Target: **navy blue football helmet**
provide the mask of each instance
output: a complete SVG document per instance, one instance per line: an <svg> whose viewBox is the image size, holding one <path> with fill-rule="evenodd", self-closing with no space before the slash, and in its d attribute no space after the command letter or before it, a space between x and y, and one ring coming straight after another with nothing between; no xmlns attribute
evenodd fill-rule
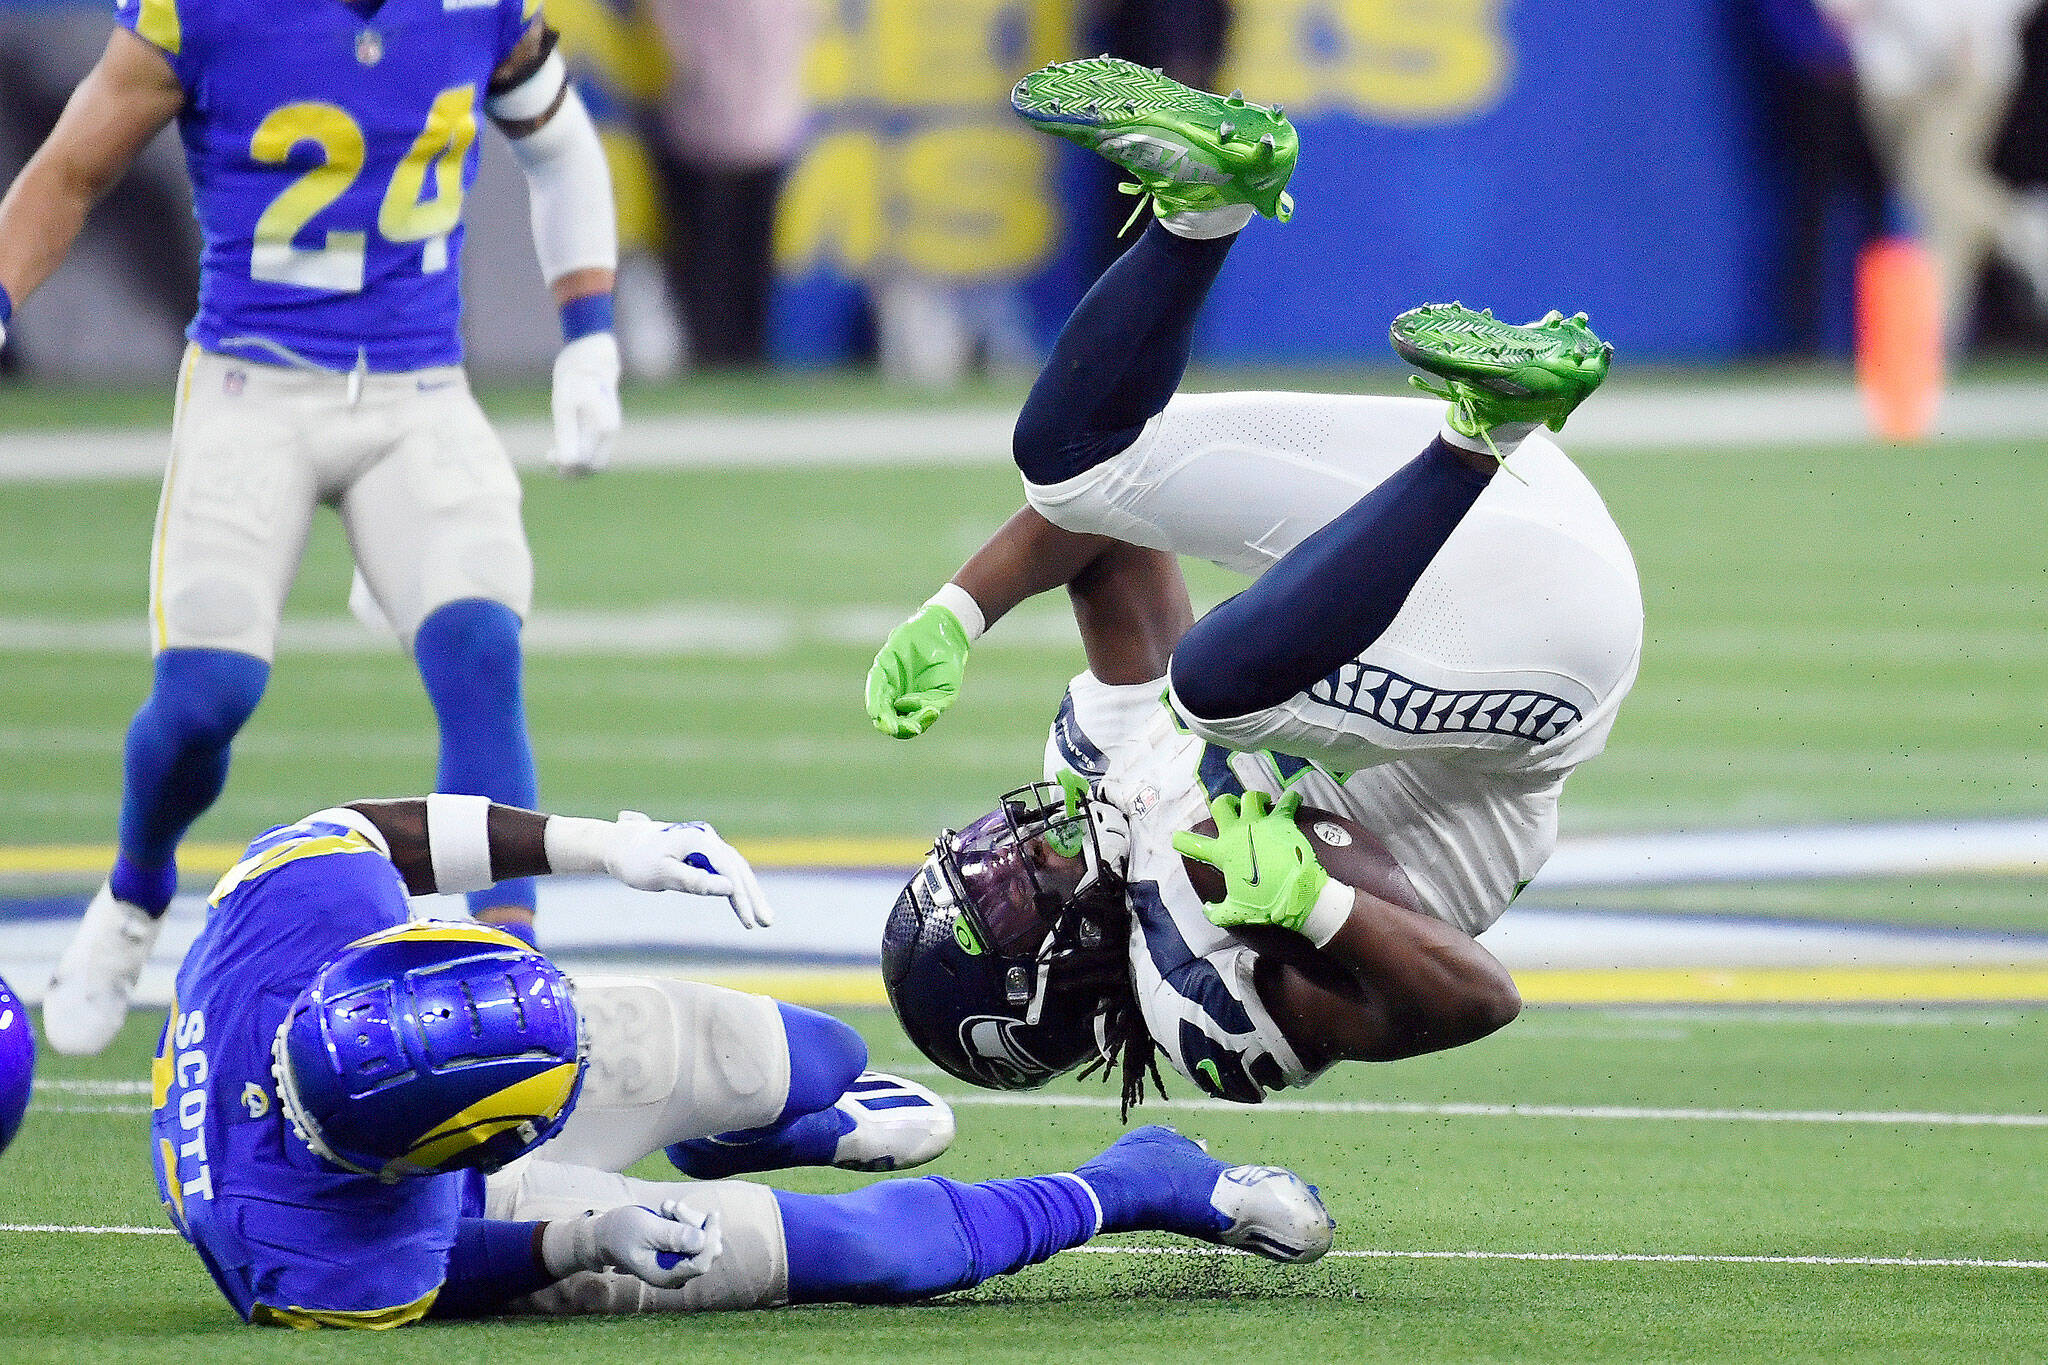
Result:
<svg viewBox="0 0 2048 1365"><path fill-rule="evenodd" d="M427 920L358 938L325 966L294 1002L274 1041L273 1058L281 1108L314 1153L341 1169L390 1181L466 1169L493 1171L559 1132L581 1091L586 1043L569 981L552 962L513 936L474 922Z"/></svg>
<svg viewBox="0 0 2048 1365"><path fill-rule="evenodd" d="M1121 871L1122 817L1054 784L1039 783L1006 793L999 808L958 832L946 830L899 895L886 924L882 948L883 978L892 1007L910 1040L934 1063L955 1077L986 1089L1032 1089L1108 1051L1103 1029L1108 1002L1128 993L1127 949L1129 928Z"/></svg>
<svg viewBox="0 0 2048 1365"><path fill-rule="evenodd" d="M0 979L0 1151L4 1151L18 1132L31 1098L35 1060L35 1047L28 1012L4 981Z"/></svg>

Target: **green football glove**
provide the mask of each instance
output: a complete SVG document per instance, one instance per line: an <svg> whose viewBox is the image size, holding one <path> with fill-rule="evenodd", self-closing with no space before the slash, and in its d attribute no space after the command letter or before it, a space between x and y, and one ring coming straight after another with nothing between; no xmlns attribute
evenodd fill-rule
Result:
<svg viewBox="0 0 2048 1365"><path fill-rule="evenodd" d="M866 677L866 708L873 723L883 734L900 739L921 736L954 701L963 682L970 642L958 615L942 605L929 604L889 634Z"/></svg>
<svg viewBox="0 0 2048 1365"><path fill-rule="evenodd" d="M1302 802L1299 791L1284 793L1276 807L1264 792L1250 791L1242 799L1228 794L1216 797L1209 805L1218 832L1211 838L1186 830L1173 835L1173 847L1186 857L1209 864L1224 876L1225 900L1203 906L1206 917L1222 928L1251 924L1271 924L1301 933L1330 879L1294 818Z"/></svg>

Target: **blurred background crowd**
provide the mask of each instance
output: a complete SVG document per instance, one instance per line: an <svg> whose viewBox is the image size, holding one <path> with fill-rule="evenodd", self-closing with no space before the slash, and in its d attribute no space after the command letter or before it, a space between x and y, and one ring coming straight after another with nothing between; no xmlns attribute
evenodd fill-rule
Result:
<svg viewBox="0 0 2048 1365"><path fill-rule="evenodd" d="M620 336L630 371L644 379L726 367L872 362L893 379L941 388L977 371L1030 368L1062 314L1115 252L1130 207L1109 167L1034 134L1008 114L1009 86L1044 61L1105 51L1286 106L1304 132L1295 223L1249 234L1208 313L1201 357L1216 362L1339 365L1380 359L1387 316L1425 298L1456 296L1512 314L1585 307L1634 358L1680 362L1847 353L1855 258L1869 240L1910 234L1933 262L1950 353L2037 352L2048 339L2048 19L2040 0L1364 0L547 0L612 158L621 222ZM23 313L0 367L48 378L158 378L171 370L196 289L196 256L180 161L167 133L94 222L73 262ZM550 308L532 270L519 175L491 143L473 205L466 268L472 365L488 373L543 366L557 341ZM13 177L105 41L109 13L86 0L0 0L0 181Z"/></svg>

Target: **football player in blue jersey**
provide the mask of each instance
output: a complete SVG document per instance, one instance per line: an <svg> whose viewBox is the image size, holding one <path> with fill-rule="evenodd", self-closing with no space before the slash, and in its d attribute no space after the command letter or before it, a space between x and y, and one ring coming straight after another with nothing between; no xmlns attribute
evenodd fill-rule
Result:
<svg viewBox="0 0 2048 1365"><path fill-rule="evenodd" d="M533 586L517 481L461 370L458 275L465 198L477 174L480 113L500 126L527 175L539 263L560 308L565 342L554 368L555 463L568 472L601 466L620 422L611 296L617 252L612 193L600 143L534 0L349 0L282 8L256 0L118 0L118 27L52 133L0 202L0 328L64 258L90 209L152 136L176 119L205 236L199 311L191 326L149 570L154 686L127 733L118 859L59 964L44 1010L48 1040L62 1053L96 1053L112 1038L176 884L176 845L224 785L230 744L267 685L279 615L318 504L333 506L344 522L362 582L417 664L441 726L438 786L531 806L537 792L522 700L520 626ZM532 886L514 882L472 908L530 935Z"/></svg>
<svg viewBox="0 0 2048 1365"><path fill-rule="evenodd" d="M1250 1250L1278 1261L1312 1261L1329 1247L1332 1223L1314 1191L1289 1171L1222 1163L1167 1128L1138 1130L1070 1173L968 1184L937 1178L890 1180L840 1197L791 1194L728 1176L807 1163L890 1171L932 1160L954 1135L949 1108L923 1087L868 1071L861 1036L830 1016L722 988L671 980L569 977L525 943L471 920L407 922L407 893L476 889L496 879L604 871L633 888L726 896L749 927L769 917L746 862L705 825L547 816L461 795L338 806L261 835L213 890L207 924L181 965L153 1076L152 1154L166 1211L246 1321L297 1327L391 1328L430 1315L682 1311L833 1301L890 1302L930 1297L1035 1263L1105 1231L1162 1230ZM625 1178L625 1167L664 1148L690 1183Z"/></svg>

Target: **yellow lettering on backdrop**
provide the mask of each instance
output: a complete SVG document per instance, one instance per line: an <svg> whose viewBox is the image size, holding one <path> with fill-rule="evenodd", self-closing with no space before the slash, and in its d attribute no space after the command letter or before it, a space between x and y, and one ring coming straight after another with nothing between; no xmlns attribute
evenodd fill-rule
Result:
<svg viewBox="0 0 2048 1365"><path fill-rule="evenodd" d="M1435 122L1479 115L1498 102L1510 73L1511 59L1502 25L1503 0L1263 0L1239 9L1227 83L1241 85L1259 99L1284 103L1295 117L1344 110L1388 121Z"/></svg>
<svg viewBox="0 0 2048 1365"><path fill-rule="evenodd" d="M1071 53L1075 0L874 0L864 8L834 7L811 49L806 79L830 130L808 148L786 184L779 215L776 252L783 266L799 274L829 262L856 276L903 269L953 279L1001 279L1027 274L1045 259L1056 241L1053 143L1007 119L1008 92L1022 71Z"/></svg>
<svg viewBox="0 0 2048 1365"><path fill-rule="evenodd" d="M776 254L784 265L801 271L829 263L856 275L871 269L880 251L884 230L883 177L887 159L880 139L863 131L831 133L813 142L789 176L779 203L776 227Z"/></svg>

